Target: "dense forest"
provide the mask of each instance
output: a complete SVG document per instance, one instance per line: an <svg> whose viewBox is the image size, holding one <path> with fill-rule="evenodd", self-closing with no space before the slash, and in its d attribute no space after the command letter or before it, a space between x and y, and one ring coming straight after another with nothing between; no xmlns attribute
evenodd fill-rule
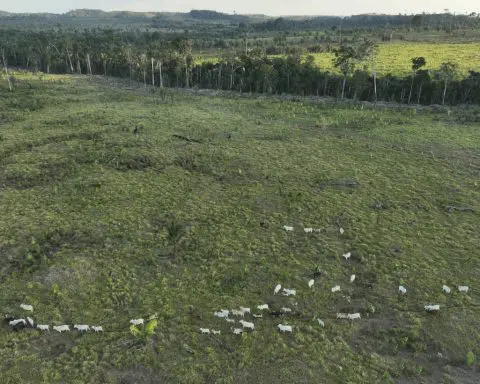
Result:
<svg viewBox="0 0 480 384"><path fill-rule="evenodd" d="M475 13L469 16L437 15L391 16L364 15L345 18L319 17L306 19L282 18L252 22L247 16L221 14L213 11L190 11L188 19L201 20L205 34L200 37L189 31L182 33L168 33L164 31L121 28L64 28L60 26L40 30L4 25L3 20L20 17L4 14L0 19L0 53L5 75L10 67L49 73L71 73L122 77L160 87L196 87L260 93L310 95L373 101L381 100L408 103L433 104L480 104L480 72L473 71L461 76L455 63L447 61L434 70L426 70L424 57L411 57L411 76L399 77L392 74L377 76L375 69L377 45L372 37L385 32L384 27L406 26L410 28L437 29L447 28L479 29L480 18ZM324 51L334 54L334 71L319 68L308 54ZM288 31L292 29L307 31L311 27L318 32L302 44L287 41ZM195 59L195 52L207 48L215 48L221 51L215 61L204 61ZM207 37L210 26L226 23L230 26L222 36L231 36L230 40ZM264 30L280 30L285 32L270 39L248 39L248 34ZM94 11L83 10L61 15L56 18L90 18L100 16ZM150 23L159 23L166 14L149 15ZM104 13L104 17L117 17L125 13ZM337 31L339 23L343 29L343 36ZM38 18L55 16L29 15Z"/></svg>

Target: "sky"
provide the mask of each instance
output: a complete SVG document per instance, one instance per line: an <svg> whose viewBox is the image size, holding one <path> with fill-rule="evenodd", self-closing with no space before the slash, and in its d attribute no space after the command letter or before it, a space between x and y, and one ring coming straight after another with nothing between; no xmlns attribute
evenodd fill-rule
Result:
<svg viewBox="0 0 480 384"><path fill-rule="evenodd" d="M273 16L286 15L348 15L366 13L408 14L425 12L430 13L440 13L447 9L452 13L480 12L480 0L457 0L453 2L449 0L405 0L401 1L381 0L344 0L330 1L308 0L244 0L240 1L224 0L127 0L17 0L0 0L0 10L11 12L42 12L63 13L70 10L83 8L109 10L152 11L158 12L163 11L170 11L187 12L193 9L206 9L229 13L250 14L264 14Z"/></svg>

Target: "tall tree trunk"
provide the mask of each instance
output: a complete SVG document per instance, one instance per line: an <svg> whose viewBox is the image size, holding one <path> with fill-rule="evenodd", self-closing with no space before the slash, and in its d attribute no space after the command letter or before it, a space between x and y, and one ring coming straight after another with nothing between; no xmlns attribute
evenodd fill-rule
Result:
<svg viewBox="0 0 480 384"><path fill-rule="evenodd" d="M423 82L420 85L417 101L417 104L420 104L421 92L422 92Z"/></svg>
<svg viewBox="0 0 480 384"><path fill-rule="evenodd" d="M70 54L67 50L67 57L70 69L70 73L74 73L74 69L72 60L71 58L72 54ZM68 70L67 71L68 73Z"/></svg>
<svg viewBox="0 0 480 384"><path fill-rule="evenodd" d="M155 84L155 80L154 63L154 59L152 56L151 61L152 77L152 85L154 88Z"/></svg>
<svg viewBox="0 0 480 384"><path fill-rule="evenodd" d="M106 78L107 74L107 62L105 59L103 62L104 71L104 75Z"/></svg>
<svg viewBox="0 0 480 384"><path fill-rule="evenodd" d="M160 84L160 88L163 88L163 84L162 69L162 61L159 61L159 70Z"/></svg>
<svg viewBox="0 0 480 384"><path fill-rule="evenodd" d="M12 86L10 77L8 71L8 67L6 58L5 53L6 52L2 51L2 58L5 74L6 72L7 81L9 86L9 90L12 91Z"/></svg>
<svg viewBox="0 0 480 384"><path fill-rule="evenodd" d="M470 88L467 88L464 93L463 96L463 103L466 103L468 99L468 96L471 90Z"/></svg>
<svg viewBox="0 0 480 384"><path fill-rule="evenodd" d="M415 73L414 73L412 77L410 89L409 94L408 100L407 104L410 104L412 93L414 81Z"/></svg>
<svg viewBox="0 0 480 384"><path fill-rule="evenodd" d="M146 71L147 73L145 66L143 69L144 86L146 88L147 88L146 77Z"/></svg>
<svg viewBox="0 0 480 384"><path fill-rule="evenodd" d="M78 56L77 55L77 60L76 64L77 68L77 73L81 74L82 73L81 68L80 60Z"/></svg>
<svg viewBox="0 0 480 384"><path fill-rule="evenodd" d="M376 104L377 100L377 84L376 75L376 71L373 72L374 86L374 101Z"/></svg>
<svg viewBox="0 0 480 384"><path fill-rule="evenodd" d="M328 75L325 76L324 89L323 96L325 97L327 94L328 79Z"/></svg>
<svg viewBox="0 0 480 384"><path fill-rule="evenodd" d="M347 77L345 74L343 81L342 88L341 98L343 101L344 95L344 94L346 83Z"/></svg>
<svg viewBox="0 0 480 384"><path fill-rule="evenodd" d="M185 54L184 59L185 69L186 83L186 87L189 88L189 79L188 68L187 57Z"/></svg>
<svg viewBox="0 0 480 384"><path fill-rule="evenodd" d="M86 54L87 69L89 74L92 75L92 71L90 57L89 53Z"/></svg>
<svg viewBox="0 0 480 384"><path fill-rule="evenodd" d="M445 103L445 100L447 88L448 80L445 80L445 82L442 98L442 105L446 104Z"/></svg>

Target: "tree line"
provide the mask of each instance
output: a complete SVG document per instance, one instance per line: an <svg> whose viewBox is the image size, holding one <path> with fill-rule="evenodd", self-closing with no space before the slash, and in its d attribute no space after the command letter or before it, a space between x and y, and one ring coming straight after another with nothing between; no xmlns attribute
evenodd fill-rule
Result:
<svg viewBox="0 0 480 384"><path fill-rule="evenodd" d="M409 15L405 14L391 15L371 14L355 15L343 17L337 16L321 16L308 18L296 19L285 17L280 17L251 25L256 31L303 31L323 29L341 28L345 29L364 28L409 28L407 27L420 28L426 30L433 30L478 29L480 26L480 15L476 13L472 13L468 15L455 15L447 12L442 14L424 14Z"/></svg>
<svg viewBox="0 0 480 384"><path fill-rule="evenodd" d="M445 62L436 70L425 70L426 59L422 57L412 58L411 75L402 77L389 74L378 77L375 70L377 45L367 39L351 44L341 44L332 49L334 55L333 64L337 71L322 70L315 65L313 56L294 54L278 57L271 57L260 47L246 48L238 52L227 52L214 61L196 61L192 52L193 41L184 38L164 39L157 33L131 33L108 30L85 30L81 32L42 31L38 32L13 30L0 30L0 58L8 81L8 66L49 73L72 73L123 77L149 85L161 87L193 87L273 94L287 94L324 96L360 100L428 104L480 104L480 72L470 71L467 76L461 76L455 63Z"/></svg>

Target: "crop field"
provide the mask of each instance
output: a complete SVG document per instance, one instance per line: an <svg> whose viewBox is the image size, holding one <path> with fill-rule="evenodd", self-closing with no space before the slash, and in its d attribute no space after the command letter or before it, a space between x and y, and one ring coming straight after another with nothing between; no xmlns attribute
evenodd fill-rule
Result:
<svg viewBox="0 0 480 384"><path fill-rule="evenodd" d="M462 75L466 75L471 70L480 71L480 43L456 44L418 43L395 43L391 44L379 44L379 50L377 59L375 62L377 71L381 76L390 73L397 76L411 75L411 59L415 57L425 57L427 63L425 69L435 70L439 69L441 63L449 61L457 63L460 71ZM314 54L315 62L320 68L325 69L332 70L332 62L333 54L325 53Z"/></svg>
<svg viewBox="0 0 480 384"><path fill-rule="evenodd" d="M390 73L396 76L406 76L411 75L411 59L415 57L425 57L427 65L423 69L438 70L443 62L451 61L458 64L460 74L464 76L470 71L480 71L480 43L461 43L453 44L431 43L408 43L379 44L379 50L375 64L378 75L385 75ZM332 60L334 57L334 53L317 53L312 55L315 59L315 63L321 70L339 72L338 70L333 67ZM196 64L203 61L214 62L218 61L214 54L208 56L204 53L196 59Z"/></svg>
<svg viewBox="0 0 480 384"><path fill-rule="evenodd" d="M17 75L13 93L0 82L0 260L0 312L19 318L29 316L38 324L61 325L83 324L102 326L105 332L58 332L26 328L15 331L6 323L0 324L0 367L2 383L408 383L478 383L480 350L480 266L479 262L480 192L480 130L478 109L374 109L353 104L297 102L260 98L197 96L174 91L122 86L113 79L64 76ZM214 316L214 311L237 309L241 306L252 308L244 319L255 324L254 331L233 335L231 327L242 328L236 316L234 324ZM273 292L277 284L297 291L293 297ZM361 313L358 320L337 319L337 313ZM292 325L292 332L279 333L278 324ZM130 319L145 318L145 325L130 326ZM425 305L440 305L440 311L426 313ZM219 330L221 334L201 334L200 328ZM20 308L21 302L34 306L31 313ZM469 286L468 292L459 292L457 286ZM260 304L268 304L269 310L257 310ZM450 294L442 291L443 284L451 288ZM399 293L399 284L406 288L406 294Z"/></svg>

